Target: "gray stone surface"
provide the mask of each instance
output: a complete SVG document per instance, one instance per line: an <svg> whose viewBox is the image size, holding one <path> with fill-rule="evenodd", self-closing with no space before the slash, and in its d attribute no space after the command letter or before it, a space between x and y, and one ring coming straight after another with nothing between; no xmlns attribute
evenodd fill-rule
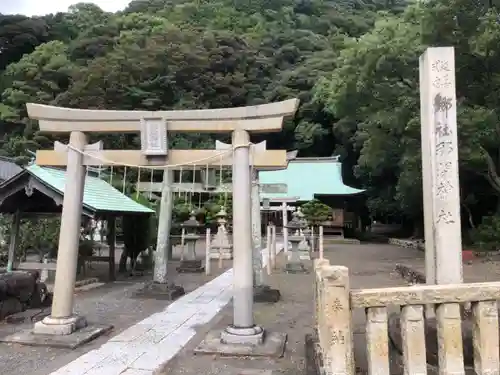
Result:
<svg viewBox="0 0 500 375"><path fill-rule="evenodd" d="M272 288L268 285L259 285L254 287L253 296L254 302L259 303L275 303L279 301L281 297L281 293L278 289Z"/></svg>
<svg viewBox="0 0 500 375"><path fill-rule="evenodd" d="M74 349L89 342L94 339L110 331L114 327L111 325L106 325L90 324L85 327L78 330L70 334L37 334L33 333L33 329L29 329L7 336L0 338L0 342L33 346L39 346L55 348L59 348Z"/></svg>
<svg viewBox="0 0 500 375"><path fill-rule="evenodd" d="M265 333L263 329L257 325L253 327L249 328L240 328L230 325L223 330L220 334L220 340L221 344L233 345L238 346L260 346L264 344Z"/></svg>
<svg viewBox="0 0 500 375"><path fill-rule="evenodd" d="M144 286L143 282L151 280L152 275L148 274L141 278L135 278L108 284L92 290L76 293L75 302L75 311L86 317L89 322L98 322L102 324L112 324L114 328L112 334L118 334L131 326L155 313L165 309L168 305L167 301L155 298L139 300L133 297L137 290ZM73 350L0 343L0 374L5 375L16 375L20 374L39 375L47 375L88 352L98 348L109 339L109 335L103 335L88 343ZM175 269L179 262L174 260L169 267L169 275L178 284L182 285L188 294L199 286L223 272L217 266L212 266L212 276L187 274L177 275ZM0 324L0 338L33 327L32 323L50 312L50 308L46 309L36 309L23 313L24 321L19 324ZM230 262L224 261L224 268L230 267ZM176 249L176 256L180 255L180 250ZM116 259L120 259L117 254Z"/></svg>
<svg viewBox="0 0 500 375"><path fill-rule="evenodd" d="M81 316L74 316L67 318L59 319L49 316L40 321L35 323L32 330L35 335L69 335L76 331L84 328L88 326L88 324L85 318Z"/></svg>
<svg viewBox="0 0 500 375"><path fill-rule="evenodd" d="M304 375L306 372L304 336L313 330L314 307L313 298L314 294L313 273L305 274L287 274L282 270L286 262L285 256L280 255L277 260L277 269L265 279L269 286L280 290L282 297L278 303L270 304L254 304L255 323L269 331L286 333L288 337L283 357L223 357L216 355L193 355L194 350L210 331L222 330L232 322L232 307L228 306L220 316L207 326L197 328L198 334L158 375L235 375L234 369L238 368L273 371L277 374L290 375ZM392 273L395 263L402 262L413 257L413 253L401 252L398 247L383 245L337 245L325 247L325 255L334 264L350 266L352 288L377 287L405 285L404 281L398 276ZM366 365L362 366L363 358L366 364L364 326L365 322L364 310L360 309L354 313L356 353L357 360L366 373ZM303 261L308 270L312 267L311 261Z"/></svg>
<svg viewBox="0 0 500 375"><path fill-rule="evenodd" d="M183 287L172 283L164 284L152 282L148 282L133 295L134 298L151 298L161 300L173 301L185 294L185 291Z"/></svg>
<svg viewBox="0 0 500 375"><path fill-rule="evenodd" d="M301 261L300 263L294 262L288 262L285 266L285 272L290 274L305 273L309 273L309 271L306 267Z"/></svg>
<svg viewBox="0 0 500 375"><path fill-rule="evenodd" d="M205 269L202 264L202 260L185 260L181 261L180 265L177 269L177 272L182 273L201 273L205 271Z"/></svg>
<svg viewBox="0 0 500 375"><path fill-rule="evenodd" d="M223 343L221 340L222 330L215 330L209 332L203 341L195 348L194 352L198 354L217 354L223 356L234 356L257 357L280 357L283 355L286 343L287 335L286 333L276 332L265 332L263 343L259 345L251 344L239 344Z"/></svg>

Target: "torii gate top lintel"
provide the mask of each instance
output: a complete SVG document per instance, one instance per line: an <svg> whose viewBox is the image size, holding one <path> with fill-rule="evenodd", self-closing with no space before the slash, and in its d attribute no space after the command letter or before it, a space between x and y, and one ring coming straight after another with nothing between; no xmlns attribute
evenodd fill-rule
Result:
<svg viewBox="0 0 500 375"><path fill-rule="evenodd" d="M28 103L27 108L28 114L31 119L39 120L40 132L67 133L74 131L107 133L140 132L141 126L141 120L149 120L160 119L166 121L169 132L192 132L225 133L239 129L251 132L274 132L281 131L283 118L294 115L300 102L297 98L284 101L253 106L229 108L189 110L155 111L134 111L79 109L67 108L40 104Z"/></svg>

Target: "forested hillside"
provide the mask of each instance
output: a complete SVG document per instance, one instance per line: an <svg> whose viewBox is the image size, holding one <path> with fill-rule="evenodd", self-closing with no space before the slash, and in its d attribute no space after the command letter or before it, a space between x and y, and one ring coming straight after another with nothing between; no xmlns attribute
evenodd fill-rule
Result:
<svg viewBox="0 0 500 375"><path fill-rule="evenodd" d="M286 122L282 133L267 136L269 148L300 149L299 156L328 156L340 153L345 166L344 175L348 183L369 189L367 203L371 217L408 223L419 230L422 220L418 83L418 57L427 46L452 45L456 48L459 113L462 210L466 227L477 227L483 217L500 212L500 125L498 120L500 95L500 21L494 0L430 0L421 4L403 0L135 0L122 12L114 14L104 12L95 5L82 3L74 6L67 12L36 18L0 14L0 122L1 153L26 160L26 150L50 147L52 138L37 135L37 127L26 117L25 102L34 102L81 108L146 109L214 108L255 104L297 97L302 101L297 116ZM208 135L191 136L181 135L172 139L172 147L207 147L214 142ZM104 137L107 148L137 148L137 138L117 135ZM490 218L489 230L500 226Z"/></svg>

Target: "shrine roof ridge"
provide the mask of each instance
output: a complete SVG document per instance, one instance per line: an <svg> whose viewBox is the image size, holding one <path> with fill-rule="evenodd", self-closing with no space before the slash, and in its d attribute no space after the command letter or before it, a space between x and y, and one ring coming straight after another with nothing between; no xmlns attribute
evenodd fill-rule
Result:
<svg viewBox="0 0 500 375"><path fill-rule="evenodd" d="M290 161L287 169L259 172L259 179L262 184L286 184L288 189L287 194L288 197L298 197L297 201L309 201L320 195L333 196L348 196L363 193L364 189L358 189L344 184L342 176L342 165L336 156L335 157L315 158L298 158ZM272 193L262 193L261 198L271 199L280 198L284 194Z"/></svg>
<svg viewBox="0 0 500 375"><path fill-rule="evenodd" d="M312 162L321 163L329 163L336 162L341 163L338 156L332 156L328 157L296 157L290 160L290 162L297 163L308 163Z"/></svg>

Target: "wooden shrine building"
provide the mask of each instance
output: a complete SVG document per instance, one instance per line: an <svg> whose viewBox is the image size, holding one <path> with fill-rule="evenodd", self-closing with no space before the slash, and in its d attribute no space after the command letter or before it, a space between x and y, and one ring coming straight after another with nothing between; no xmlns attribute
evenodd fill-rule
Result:
<svg viewBox="0 0 500 375"><path fill-rule="evenodd" d="M290 161L286 169L274 171L263 171L259 173L260 184L283 184L287 186L287 193L261 193L261 201L269 200L270 204L276 203L301 204L316 199L321 201L332 208L332 215L324 226L325 234L334 234L343 236L345 226L356 227L357 221L356 216L347 210L348 204L351 197L361 194L364 190L345 185L342 176L342 165L337 157L325 157L321 158L296 158ZM276 211L276 215L280 215L282 211Z"/></svg>
<svg viewBox="0 0 500 375"><path fill-rule="evenodd" d="M19 173L0 183L0 214L13 214L14 218L9 252L15 253L20 222L21 218L34 218L49 215L59 216L61 212L66 181L66 171L58 168L42 167L35 164L20 169ZM96 177L86 176L85 180L82 215L95 219L109 221L114 223L116 217L132 215L153 215L154 211L138 203L120 192L105 181ZM92 256L85 259L89 261L104 261L109 263L109 276L112 281L115 275L115 244L113 239L109 245L109 251L107 256ZM40 265L21 264L19 268L24 269L41 269ZM108 233L114 239L116 233ZM115 232L114 224L109 229ZM55 263L52 268L44 267L51 270L55 269Z"/></svg>

